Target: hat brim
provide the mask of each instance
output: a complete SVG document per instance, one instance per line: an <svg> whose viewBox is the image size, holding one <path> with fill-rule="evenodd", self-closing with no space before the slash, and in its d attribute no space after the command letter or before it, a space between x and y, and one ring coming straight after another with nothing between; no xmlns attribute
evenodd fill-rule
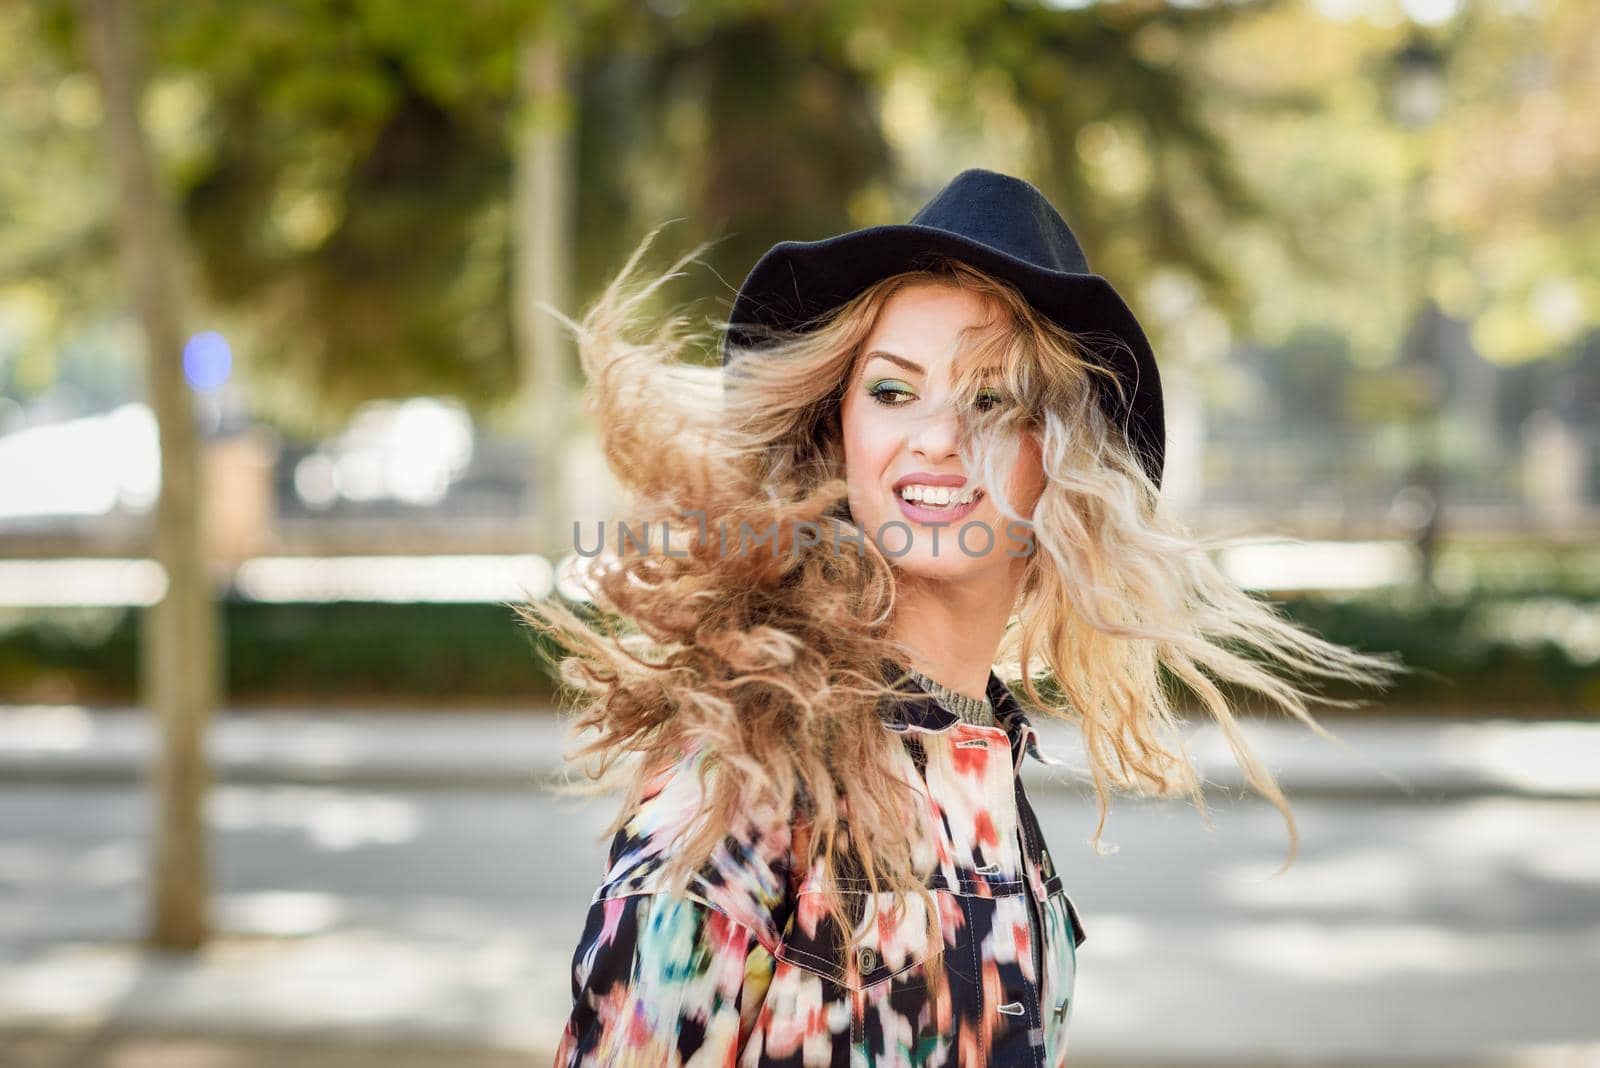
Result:
<svg viewBox="0 0 1600 1068"><path fill-rule="evenodd" d="M924 256L934 253L952 256L1012 284L1033 307L1063 328L1076 333L1106 332L1122 342L1119 346L1091 336L1084 340L1099 359L1121 377L1130 407L1119 413L1114 398L1102 390L1103 408L1137 448L1153 482L1159 485L1164 462L1165 433L1161 383L1152 348L1135 316L1108 280L1099 275L1045 269L950 231L916 224L892 224L866 228L812 242L782 242L769 249L751 270L734 301L721 358L726 366L733 347L759 344L759 332L744 329L749 326L803 331L880 279L919 267Z"/></svg>

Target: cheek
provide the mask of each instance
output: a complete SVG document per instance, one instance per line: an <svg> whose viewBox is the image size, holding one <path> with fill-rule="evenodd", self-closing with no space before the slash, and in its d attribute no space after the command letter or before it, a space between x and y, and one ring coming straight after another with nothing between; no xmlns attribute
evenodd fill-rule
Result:
<svg viewBox="0 0 1600 1068"><path fill-rule="evenodd" d="M880 426L875 426L869 411L863 411L859 405L847 402L842 410L841 419L842 450L847 482L852 492L869 490L879 484L892 453L892 448Z"/></svg>
<svg viewBox="0 0 1600 1068"><path fill-rule="evenodd" d="M1017 461L1012 470L1008 488L1008 495L1024 515L1030 515L1043 491L1045 484L1041 449L1035 436L1029 434L1024 437Z"/></svg>
<svg viewBox="0 0 1600 1068"><path fill-rule="evenodd" d="M847 401L842 409L840 418L841 452L846 483L846 506L849 513L858 523L864 521L863 509L865 502L861 483L867 467L866 450L859 415Z"/></svg>

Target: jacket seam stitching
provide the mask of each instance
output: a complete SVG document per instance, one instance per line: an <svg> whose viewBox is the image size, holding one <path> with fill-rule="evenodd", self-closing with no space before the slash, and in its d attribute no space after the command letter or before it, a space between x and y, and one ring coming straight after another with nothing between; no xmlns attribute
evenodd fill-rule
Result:
<svg viewBox="0 0 1600 1068"><path fill-rule="evenodd" d="M958 889L949 885L949 878L941 876L936 879L930 878L925 889L954 893L960 896L989 897L1009 896L998 891L1008 891L1013 894L1022 893L1028 885L1025 879L996 880L973 879L958 875ZM834 889L844 892L868 892L870 888L869 880L845 878L833 880ZM802 887L796 891L797 895L826 893L826 889L820 886ZM987 889L988 894L979 893Z"/></svg>
<svg viewBox="0 0 1600 1068"><path fill-rule="evenodd" d="M1046 942L1047 919L1043 903L1035 901L1030 883L1025 897L1030 923L1034 915L1038 917L1038 928L1032 932L1032 938L1036 941L1039 965L1032 988L1028 992L1028 1003L1032 1008L1029 1020L1036 1025L1042 1040L1044 1031L1042 1002L1047 951ZM1025 853L1022 859L1024 880L1031 853L1038 851L1037 844L1028 827L1029 820L1023 817L1022 805L1026 803L1025 789L1019 778L1012 802L1018 805L1018 822L1022 835ZM1029 1045L1032 1050L1032 1030L1030 1026ZM1041 1042L1041 1054L1045 1051Z"/></svg>
<svg viewBox="0 0 1600 1068"><path fill-rule="evenodd" d="M979 965L977 953L977 938L969 936L968 941L973 963L977 1002L980 1014L986 1015L987 1009L983 1004L983 971ZM987 1027L983 1026L981 1020L978 1030L980 1063L988 1060ZM970 933L974 930L973 917L970 902L963 898L963 908L966 915L967 928Z"/></svg>

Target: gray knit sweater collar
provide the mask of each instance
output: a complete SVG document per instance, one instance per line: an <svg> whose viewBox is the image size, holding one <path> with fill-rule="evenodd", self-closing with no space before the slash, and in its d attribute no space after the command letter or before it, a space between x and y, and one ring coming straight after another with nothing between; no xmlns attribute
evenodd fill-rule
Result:
<svg viewBox="0 0 1600 1068"><path fill-rule="evenodd" d="M982 698L976 698L955 691L939 683L920 671L908 666L906 672L921 688L964 721L978 725L991 726L996 724L994 708L987 694Z"/></svg>

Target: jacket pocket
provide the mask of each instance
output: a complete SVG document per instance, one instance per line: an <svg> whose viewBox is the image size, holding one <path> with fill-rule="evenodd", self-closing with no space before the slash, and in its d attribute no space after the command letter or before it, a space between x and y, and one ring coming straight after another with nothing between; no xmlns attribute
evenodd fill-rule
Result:
<svg viewBox="0 0 1600 1068"><path fill-rule="evenodd" d="M1047 902L1059 897L1061 910L1065 915L1072 938L1072 945L1074 949L1085 941L1086 935L1079 915L1074 905L1064 890L1064 883L1058 874L1045 881L1044 887Z"/></svg>
<svg viewBox="0 0 1600 1068"><path fill-rule="evenodd" d="M864 991L895 978L901 983L924 981L922 969L932 948L928 939L926 905L920 894L902 895L853 888L848 882L840 887L840 900L858 935L858 945L846 952L840 927L826 909L823 889L811 888L799 890L791 919L780 939L775 957L853 991ZM949 890L928 888L935 907L944 911L951 907ZM898 912L895 907L897 898L903 903Z"/></svg>
<svg viewBox="0 0 1600 1068"><path fill-rule="evenodd" d="M1045 943L1049 951L1041 1010L1043 1015L1046 1040L1046 1064L1052 1068L1064 1062L1075 993L1076 967L1076 949L1087 937L1075 906L1066 892L1059 875L1044 882L1045 898L1042 906L1046 928Z"/></svg>

